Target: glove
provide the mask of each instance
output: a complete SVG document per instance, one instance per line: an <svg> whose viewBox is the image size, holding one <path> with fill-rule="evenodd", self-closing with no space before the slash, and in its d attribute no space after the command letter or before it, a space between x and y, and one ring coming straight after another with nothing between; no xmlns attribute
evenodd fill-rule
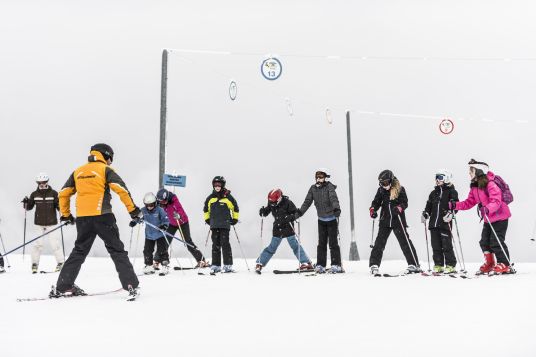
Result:
<svg viewBox="0 0 536 357"><path fill-rule="evenodd" d="M21 202L23 203L23 207L25 210L28 204L29 200L29 199L26 195Z"/></svg>
<svg viewBox="0 0 536 357"><path fill-rule="evenodd" d="M340 208L336 208L335 210L334 208L334 213L335 217L338 217L336 218L340 217L341 212Z"/></svg>
<svg viewBox="0 0 536 357"><path fill-rule="evenodd" d="M175 219L175 220L180 221L181 217L181 216L178 212L174 212L173 215Z"/></svg>
<svg viewBox="0 0 536 357"><path fill-rule="evenodd" d="M443 216L443 221L446 223L450 223L452 221L453 217L453 213L454 212L450 211L449 212L448 211L444 217Z"/></svg>
<svg viewBox="0 0 536 357"><path fill-rule="evenodd" d="M129 224L129 226L133 228L134 227L135 227L137 223L140 223L136 220L131 220Z"/></svg>
<svg viewBox="0 0 536 357"><path fill-rule="evenodd" d="M73 215L71 213L70 215L66 217L62 216L60 218L60 222L64 222L67 224L65 225L73 224L75 223L75 219Z"/></svg>
<svg viewBox="0 0 536 357"><path fill-rule="evenodd" d="M449 201L448 208L449 206L449 210L456 210L456 202L454 201Z"/></svg>
<svg viewBox="0 0 536 357"><path fill-rule="evenodd" d="M427 219L429 219L429 214L425 211L423 211L421 217L421 223L425 224Z"/></svg>
<svg viewBox="0 0 536 357"><path fill-rule="evenodd" d="M379 216L378 215L376 211L373 207L370 207L369 210L370 217L373 219L375 219Z"/></svg>
<svg viewBox="0 0 536 357"><path fill-rule="evenodd" d="M397 213L401 214L403 212L403 208L400 206L395 206L395 208L398 212Z"/></svg>
<svg viewBox="0 0 536 357"><path fill-rule="evenodd" d="M138 220L138 221L142 219L143 217L143 215L140 209L136 206L135 207L133 211L129 212L131 218L134 219Z"/></svg>
<svg viewBox="0 0 536 357"><path fill-rule="evenodd" d="M295 214L295 219L299 219L303 214L301 210L299 209L298 208Z"/></svg>
<svg viewBox="0 0 536 357"><path fill-rule="evenodd" d="M480 213L482 218L486 217L484 216L489 216L489 209L487 207L483 206L481 207L480 208Z"/></svg>
<svg viewBox="0 0 536 357"><path fill-rule="evenodd" d="M236 225L238 222L238 220L234 218L233 218L230 223L232 226Z"/></svg>
<svg viewBox="0 0 536 357"><path fill-rule="evenodd" d="M263 205L259 210L259 214L262 218L263 217L265 212L265 208Z"/></svg>
<svg viewBox="0 0 536 357"><path fill-rule="evenodd" d="M160 229L166 231L168 229L168 225L164 224L163 224L159 226Z"/></svg>
<svg viewBox="0 0 536 357"><path fill-rule="evenodd" d="M210 219L206 219L205 222L207 225L210 225Z"/></svg>

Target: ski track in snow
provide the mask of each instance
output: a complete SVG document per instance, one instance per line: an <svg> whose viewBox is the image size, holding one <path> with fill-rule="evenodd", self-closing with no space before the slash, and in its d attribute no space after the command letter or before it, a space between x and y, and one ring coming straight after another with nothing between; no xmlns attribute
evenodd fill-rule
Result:
<svg viewBox="0 0 536 357"><path fill-rule="evenodd" d="M16 303L16 298L47 296L51 285L56 283L57 274L30 274L29 256L23 264L21 256L12 255L10 259L12 266L8 273L0 275L0 306L1 310L0 341L1 355L5 357L26 356L148 356L164 354L188 356L201 355L236 356L387 356L472 356L532 356L535 352L536 306L533 293L536 285L536 263L516 263L519 274L510 276L485 277L469 280L415 275L392 278L374 278L369 275L367 262L345 262L346 274L306 277L297 275L274 275L272 269L294 269L297 263L290 260L272 260L260 276L252 272L248 273L243 260L234 258L238 274L198 276L196 271L173 271L166 277L154 275L140 277L141 295L137 302L125 302L126 292L91 297ZM76 283L88 292L99 292L117 289L120 285L111 258L87 258ZM382 273L399 273L406 265L401 261L385 261L380 268ZM51 268L55 265L51 256L43 256L40 268ZM468 264L469 271L476 271L478 264ZM141 263L138 259L136 270L141 273ZM186 258L181 263L188 266Z"/></svg>

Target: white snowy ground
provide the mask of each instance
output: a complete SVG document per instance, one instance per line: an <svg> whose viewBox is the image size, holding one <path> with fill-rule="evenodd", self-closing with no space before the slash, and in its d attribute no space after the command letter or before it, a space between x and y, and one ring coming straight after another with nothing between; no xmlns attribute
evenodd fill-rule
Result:
<svg viewBox="0 0 536 357"><path fill-rule="evenodd" d="M346 263L347 274L308 277L295 275L274 275L272 269L295 268L295 262L288 260L273 260L261 276L247 272L243 261L235 259L239 273L214 276L198 276L195 271L174 271L168 276L140 276L142 294L137 302L124 302L125 292L101 296L31 302L16 302L16 298L46 296L58 274L29 274L29 257L23 265L20 256L10 256L12 267L8 273L0 275L0 357L33 356L103 357L108 356L322 356L444 356L453 357L472 356L536 356L536 263L517 264L518 275L467 280L442 277L407 276L394 278L374 278L369 276L366 262ZM90 292L113 290L120 286L110 258L88 258L77 281L78 285ZM382 266L382 272L396 273L405 267L402 261L386 261ZM51 257L43 257L41 268L52 268L54 264ZM136 264L139 271L142 262L138 259ZM477 263L468 265L473 272ZM181 262L188 266L188 259Z"/></svg>

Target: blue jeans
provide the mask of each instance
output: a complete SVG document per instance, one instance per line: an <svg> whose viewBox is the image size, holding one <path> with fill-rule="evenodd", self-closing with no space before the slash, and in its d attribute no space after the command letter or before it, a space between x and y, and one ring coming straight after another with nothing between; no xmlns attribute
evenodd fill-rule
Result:
<svg viewBox="0 0 536 357"><path fill-rule="evenodd" d="M260 264L264 266L266 265L275 253L283 239L287 239L288 242L293 251L294 255L299 259L300 264L306 263L310 263L310 260L294 235L285 238L273 237L270 243L262 252L256 263Z"/></svg>

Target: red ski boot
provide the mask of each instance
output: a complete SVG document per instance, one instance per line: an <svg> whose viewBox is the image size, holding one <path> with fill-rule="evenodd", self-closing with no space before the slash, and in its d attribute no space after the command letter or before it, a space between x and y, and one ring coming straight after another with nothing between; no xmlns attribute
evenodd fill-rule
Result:
<svg viewBox="0 0 536 357"><path fill-rule="evenodd" d="M478 272L476 273L477 275L486 274L490 273L494 268L496 264L494 254L490 252L484 252L485 261L483 265L480 267Z"/></svg>
<svg viewBox="0 0 536 357"><path fill-rule="evenodd" d="M511 272L510 266L506 265L503 263L498 263L493 269L493 274L499 275L502 274L510 274Z"/></svg>

